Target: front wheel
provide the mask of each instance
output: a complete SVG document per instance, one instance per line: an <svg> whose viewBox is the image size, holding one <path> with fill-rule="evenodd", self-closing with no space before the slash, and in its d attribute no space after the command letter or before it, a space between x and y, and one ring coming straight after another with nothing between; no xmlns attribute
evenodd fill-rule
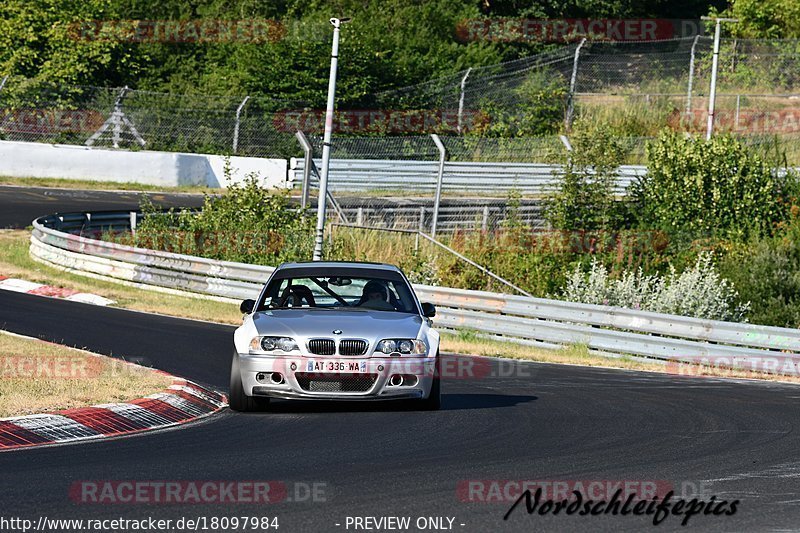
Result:
<svg viewBox="0 0 800 533"><path fill-rule="evenodd" d="M441 377L440 368L439 355L437 352L434 368L433 384L432 384L429 396L426 399L418 400L419 406L422 410L432 411L439 410L441 406Z"/></svg>
<svg viewBox="0 0 800 533"><path fill-rule="evenodd" d="M234 352L231 365L229 405L232 410L242 412L250 412L262 410L268 407L270 398L265 398L249 396L245 394L242 383L241 374L238 363L238 354Z"/></svg>

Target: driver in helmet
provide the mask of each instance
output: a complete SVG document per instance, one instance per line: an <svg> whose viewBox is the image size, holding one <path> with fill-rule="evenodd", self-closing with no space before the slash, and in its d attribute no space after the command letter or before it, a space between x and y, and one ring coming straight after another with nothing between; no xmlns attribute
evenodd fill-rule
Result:
<svg viewBox="0 0 800 533"><path fill-rule="evenodd" d="M395 311L395 307L390 302L389 291L385 284L375 280L370 280L364 287L359 306L370 309L390 311Z"/></svg>

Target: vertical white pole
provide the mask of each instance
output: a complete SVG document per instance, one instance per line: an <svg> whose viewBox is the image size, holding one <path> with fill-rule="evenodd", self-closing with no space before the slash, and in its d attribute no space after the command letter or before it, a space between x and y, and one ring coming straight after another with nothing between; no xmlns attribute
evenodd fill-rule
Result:
<svg viewBox="0 0 800 533"><path fill-rule="evenodd" d="M706 140L710 140L712 135L714 123L715 102L719 52L719 45L721 29L721 23L718 18L716 21L713 49L712 70L710 86L709 101Z"/></svg>
<svg viewBox="0 0 800 533"><path fill-rule="evenodd" d="M460 94L458 110L458 115L457 130L460 135L462 133L463 123L463 113L465 94L465 87L467 79L473 67L469 67L461 81L460 88Z"/></svg>
<svg viewBox="0 0 800 533"><path fill-rule="evenodd" d="M718 67L721 29L721 22L738 22L738 19L726 18L717 18L701 17L702 20L716 20L713 50L712 71L709 96L708 119L707 125L706 140L710 140L713 132L715 113L715 104L716 90Z"/></svg>
<svg viewBox="0 0 800 533"><path fill-rule="evenodd" d="M693 85L693 81L695 68L696 46L699 39L699 34L694 37L690 55L689 76L687 93L686 114L687 120L691 118L691 105Z"/></svg>
<svg viewBox="0 0 800 533"><path fill-rule="evenodd" d="M586 42L586 38L583 38L576 48L574 57L572 74L571 74L565 121L565 130L569 131L572 125L574 110L574 96L576 87L579 59L581 49Z"/></svg>
<svg viewBox="0 0 800 533"><path fill-rule="evenodd" d="M313 261L322 260L323 238L326 210L327 188L329 171L330 153L333 121L336 81L338 62L339 32L342 21L331 17L330 21L334 28L327 102L323 142L322 165L322 172L320 177L315 244L313 254Z"/></svg>

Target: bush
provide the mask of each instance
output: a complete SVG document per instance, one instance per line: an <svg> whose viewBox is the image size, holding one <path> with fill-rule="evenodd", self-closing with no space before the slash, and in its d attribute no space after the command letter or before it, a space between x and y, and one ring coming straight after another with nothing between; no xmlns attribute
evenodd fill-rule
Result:
<svg viewBox="0 0 800 533"><path fill-rule="evenodd" d="M289 206L288 191L272 192L261 187L257 175L250 173L242 183L229 183L227 193L220 195L206 195L202 211L179 210L160 211L146 198L142 201L141 208L144 217L136 232L135 244L139 246L222 260L267 265L276 265L284 261L310 260L313 248L312 217L304 216L300 210ZM226 168L226 174L230 175L230 170Z"/></svg>
<svg viewBox="0 0 800 533"><path fill-rule="evenodd" d="M719 262L720 271L738 287L742 297L752 301L751 321L761 324L795 328L800 327L800 217L800 210L795 209L793 218L788 222L779 226L779 231L771 237L736 246Z"/></svg>
<svg viewBox="0 0 800 533"><path fill-rule="evenodd" d="M605 267L593 259L588 274L578 267L567 277L567 283L563 291L563 299L575 302L623 307L700 318L731 321L744 321L750 304L738 305L739 296L732 286L731 282L721 277L714 267L711 253L701 253L693 267L678 275L673 267L667 276L645 275L641 270L624 272L619 279L611 279Z"/></svg>
<svg viewBox="0 0 800 533"><path fill-rule="evenodd" d="M580 128L571 140L572 150L566 158L563 173L559 170L556 175L558 182L557 191L545 200L545 217L554 229L587 230L613 228L622 226L622 203L616 200L614 194L618 168L624 160L625 153L617 138L612 135L607 127Z"/></svg>
<svg viewBox="0 0 800 533"><path fill-rule="evenodd" d="M648 174L633 187L631 193L636 204L640 222L644 226L693 235L706 235L718 232L736 239L767 233L782 217L779 182L763 159L729 135L716 136L709 141L687 137L674 133L662 133L657 140L647 146Z"/></svg>

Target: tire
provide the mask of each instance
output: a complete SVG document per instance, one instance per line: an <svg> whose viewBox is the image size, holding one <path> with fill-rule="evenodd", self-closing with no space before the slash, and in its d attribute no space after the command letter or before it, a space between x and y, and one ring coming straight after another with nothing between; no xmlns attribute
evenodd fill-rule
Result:
<svg viewBox="0 0 800 533"><path fill-rule="evenodd" d="M418 400L418 408L422 410L431 411L439 410L441 406L441 383L440 368L439 355L437 352L434 369L433 383L428 398L420 400Z"/></svg>
<svg viewBox="0 0 800 533"><path fill-rule="evenodd" d="M232 410L240 412L250 412L259 411L267 408L269 404L270 398L255 397L246 395L243 388L238 362L238 358L236 353L234 353L231 365L229 405Z"/></svg>

